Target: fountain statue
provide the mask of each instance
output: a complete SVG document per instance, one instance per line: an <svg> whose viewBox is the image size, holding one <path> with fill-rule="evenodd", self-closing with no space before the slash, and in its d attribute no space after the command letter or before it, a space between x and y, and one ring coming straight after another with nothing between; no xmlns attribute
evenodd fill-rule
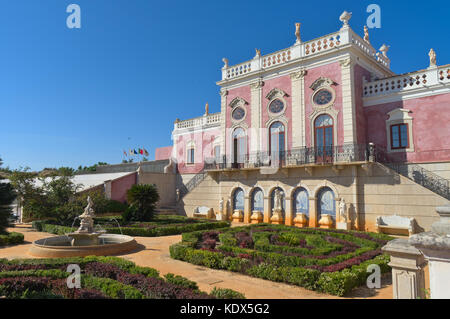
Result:
<svg viewBox="0 0 450 319"><path fill-rule="evenodd" d="M71 238L71 245L76 246L99 245L99 237L103 232L98 232L94 231L94 219L95 215L93 207L93 203L92 199L88 195L87 200L88 203L84 210L83 214L79 216L80 222L80 226L78 230L74 232L67 234L68 237Z"/></svg>
<svg viewBox="0 0 450 319"><path fill-rule="evenodd" d="M71 257L80 256L99 255L103 256L108 255L113 255L127 252L136 248L137 244L134 238L121 234L106 234L105 230L96 231L94 227L94 220L95 214L92 199L88 196L86 206L83 213L76 219L80 219L80 227L74 232L69 233L63 236L59 236L40 239L35 241L30 249L30 254L37 257L45 257L49 258L58 257ZM119 230L122 231L119 224Z"/></svg>

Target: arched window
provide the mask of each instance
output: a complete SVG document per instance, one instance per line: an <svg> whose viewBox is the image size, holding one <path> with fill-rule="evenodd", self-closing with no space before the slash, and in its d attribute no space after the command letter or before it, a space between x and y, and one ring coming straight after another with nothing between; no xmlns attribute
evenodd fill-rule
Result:
<svg viewBox="0 0 450 319"><path fill-rule="evenodd" d="M284 216L285 210L285 194L283 190L279 187L275 187L277 188L273 189L270 195L271 201L271 209L273 209L275 205L274 204L275 191L278 189L281 193L282 197L282 211Z"/></svg>
<svg viewBox="0 0 450 319"><path fill-rule="evenodd" d="M302 187L300 187L295 191L293 201L294 208L294 212L297 213L302 213L308 216L309 216L309 197L308 193L306 189Z"/></svg>
<svg viewBox="0 0 450 319"><path fill-rule="evenodd" d="M233 210L244 210L244 191L240 188L238 188L234 191L233 196Z"/></svg>
<svg viewBox="0 0 450 319"><path fill-rule="evenodd" d="M285 145L285 129L284 125L280 122L274 122L270 127L270 133L269 150L271 155L273 159L283 159L284 157Z"/></svg>
<svg viewBox="0 0 450 319"><path fill-rule="evenodd" d="M264 196L263 192L260 188L256 188L252 193L252 211L258 211L262 213L264 212Z"/></svg>
<svg viewBox="0 0 450 319"><path fill-rule="evenodd" d="M316 119L314 123L315 141L317 160L320 161L329 161L332 159L334 139L333 134L334 126L333 120L330 116L325 114L326 115L321 115Z"/></svg>
<svg viewBox="0 0 450 319"><path fill-rule="evenodd" d="M233 133L232 135L233 143L233 163L235 168L240 165L244 163L245 163L245 159L247 151L246 140L246 136L245 131L241 128L236 128Z"/></svg>
<svg viewBox="0 0 450 319"><path fill-rule="evenodd" d="M321 188L318 194L318 200L317 204L318 212L318 216L319 220L322 214L326 214L330 215L334 217L336 216L335 199L335 195L332 189L328 187L324 187L322 188Z"/></svg>

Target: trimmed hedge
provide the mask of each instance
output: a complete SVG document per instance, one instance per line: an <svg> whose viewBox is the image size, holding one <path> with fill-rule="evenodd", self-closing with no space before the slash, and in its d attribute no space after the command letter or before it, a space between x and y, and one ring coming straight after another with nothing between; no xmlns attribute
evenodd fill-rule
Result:
<svg viewBox="0 0 450 319"><path fill-rule="evenodd" d="M283 282L303 287L309 289L342 297L356 287L364 284L370 274L366 268L371 264L379 265L382 273L390 271L389 263L389 256L381 254L380 247L392 237L380 234L375 234L353 231L340 231L317 229L300 229L282 225L266 225L265 224L230 228L207 232L195 232L183 234L181 243L174 244L170 248L170 256L175 259L182 260L197 265L243 273L255 277L278 282ZM254 242L253 248L239 248L239 242L248 242L249 232ZM219 242L212 246L205 248L204 243L210 243L212 238L218 238ZM271 243L274 239L275 234L278 244Z"/></svg>
<svg viewBox="0 0 450 319"><path fill-rule="evenodd" d="M185 299L212 298L245 298L241 293L228 289L215 289L212 293L208 294L200 291L197 284L184 277L171 274L167 274L164 278L160 277L158 271L152 268L137 266L132 262L116 257L87 256L89 257L78 257L51 259L18 259L14 260L0 259L0 296L4 295L8 298L76 298L101 298L126 299L168 298ZM65 271L68 264L78 264L82 270L81 279L81 289L67 289L66 278L71 274Z"/></svg>
<svg viewBox="0 0 450 319"><path fill-rule="evenodd" d="M11 232L7 234L0 235L0 246L12 245L16 244L20 244L24 242L24 235L20 233L15 232Z"/></svg>
<svg viewBox="0 0 450 319"><path fill-rule="evenodd" d="M226 221L218 221L216 222L201 222L189 224L174 225L170 225L162 227L149 228L139 227L108 227L104 228L107 233L116 234L121 234L140 237L154 237L174 235L203 230L218 229L230 226L230 223ZM44 221L33 221L32 226L35 230L54 234L63 235L67 233L75 231L77 229L71 227L49 224Z"/></svg>

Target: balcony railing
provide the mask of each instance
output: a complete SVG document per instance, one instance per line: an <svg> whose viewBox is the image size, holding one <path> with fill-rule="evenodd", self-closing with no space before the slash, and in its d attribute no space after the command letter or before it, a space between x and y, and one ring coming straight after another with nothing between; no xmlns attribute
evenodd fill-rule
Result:
<svg viewBox="0 0 450 319"><path fill-rule="evenodd" d="M346 145L306 148L294 148L288 151L276 152L258 152L246 154L238 156L223 155L219 161L218 158L209 158L205 159L204 170L211 170L238 169L249 168L272 167L292 167L313 164L321 165L370 161L374 161L374 148L369 144L344 144Z"/></svg>

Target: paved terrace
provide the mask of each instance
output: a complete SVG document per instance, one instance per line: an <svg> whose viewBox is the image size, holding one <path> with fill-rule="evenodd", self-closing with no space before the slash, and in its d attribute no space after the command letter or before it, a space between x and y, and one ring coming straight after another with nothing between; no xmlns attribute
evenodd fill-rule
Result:
<svg viewBox="0 0 450 319"><path fill-rule="evenodd" d="M141 248L131 253L118 256L137 263L137 265L151 267L160 271L161 275L172 273L183 276L198 283L199 287L202 291L211 291L214 287L229 288L244 293L247 299L324 299L339 298L334 296L323 294L286 284L273 282L227 271L211 269L176 260L170 258L169 246L182 240L180 235L161 237L135 237ZM35 258L27 254L33 241L47 237L56 236L48 233L34 231L30 225L20 225L7 230L23 233L25 237L25 244L0 248L0 258L16 259L21 258ZM364 287L356 288L348 298L392 299L392 291L391 278L390 274L382 277L382 288L372 290Z"/></svg>

